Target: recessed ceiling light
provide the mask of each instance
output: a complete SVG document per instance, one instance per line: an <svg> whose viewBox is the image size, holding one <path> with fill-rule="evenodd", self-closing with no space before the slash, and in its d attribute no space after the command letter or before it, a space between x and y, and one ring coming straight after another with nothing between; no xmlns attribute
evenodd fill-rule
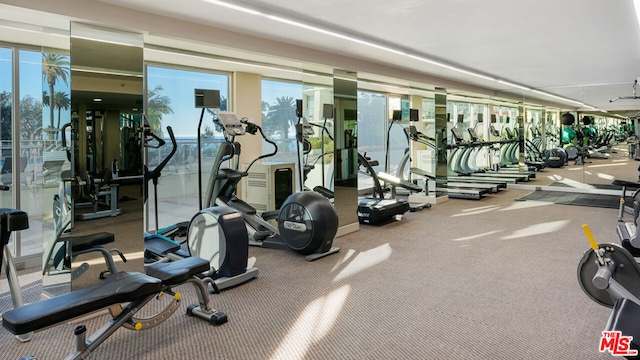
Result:
<svg viewBox="0 0 640 360"><path fill-rule="evenodd" d="M96 102L102 102L102 98L94 98L93 101Z"/></svg>

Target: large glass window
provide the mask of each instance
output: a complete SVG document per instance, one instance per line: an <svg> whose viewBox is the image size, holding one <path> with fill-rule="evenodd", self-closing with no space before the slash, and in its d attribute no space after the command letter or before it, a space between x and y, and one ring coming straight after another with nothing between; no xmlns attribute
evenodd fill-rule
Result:
<svg viewBox="0 0 640 360"><path fill-rule="evenodd" d="M49 122L49 116L43 116L43 111L49 103L53 105L53 112L57 117L58 123L68 112L70 103L69 96L69 82L58 79L52 86L54 93L52 102L48 103L50 94L43 91L43 81L48 82L43 70L43 53L37 51L19 50L20 102L19 106L20 146L19 154L5 154L3 145L3 157L6 162L12 160L16 167L11 171L19 171L19 183L12 184L14 191L20 188L20 208L29 214L30 228L20 233L21 239L20 256L40 253L42 249L42 222L43 214L52 214L53 193L57 188L57 182L49 187L46 192L46 200L43 194L42 180L43 148L43 129L50 129L53 122ZM68 64L68 56L60 56L62 62ZM52 206L44 207L45 201Z"/></svg>
<svg viewBox="0 0 640 360"><path fill-rule="evenodd" d="M150 199L158 195L159 227L167 226L177 221L188 220L198 208L198 149L201 154L203 194L204 196L218 146L223 140L222 133L218 131L212 120L217 110L205 110L201 131L201 149L197 148L197 129L202 110L195 107L194 89L220 90L221 110L226 110L229 99L229 75L152 66L147 66L147 103L146 114L153 132L166 140L167 144L157 149L148 147L148 166L151 171L169 154L171 147L167 127L171 126L177 141L177 151L163 171L158 186L158 193L154 195L152 186L150 182ZM148 209L152 215L155 211L152 201L148 201ZM151 222L150 227L155 229L155 224Z"/></svg>
<svg viewBox="0 0 640 360"><path fill-rule="evenodd" d="M2 157L0 161L4 167L5 156L10 154L11 149L12 127L13 91L13 50L8 48L0 48L0 138L2 146ZM11 192L0 192L0 206L5 207L12 207L12 201ZM4 185L6 180L11 181L10 174L5 174L3 169L2 180Z"/></svg>
<svg viewBox="0 0 640 360"><path fill-rule="evenodd" d="M313 135L307 136L308 145L309 147L308 151L303 151L305 168L305 187L312 189L316 186L320 186L332 189L334 148L333 89L329 86L313 84L305 84L303 91L304 117L312 125Z"/></svg>
<svg viewBox="0 0 640 360"><path fill-rule="evenodd" d="M278 145L278 151L276 156L264 159L263 163L297 163L298 155L298 144L296 138L296 130L295 126L298 121L296 114L296 99L302 99L303 87L301 83L276 80L262 79L262 126L267 137ZM262 148L264 153L269 153L273 151L273 145L263 142Z"/></svg>
<svg viewBox="0 0 640 360"><path fill-rule="evenodd" d="M386 125L388 113L387 108L387 98L385 94L370 92L358 91L358 153L365 155L372 160L377 161L378 165L372 167L377 172L383 171L386 157L385 140ZM360 173L358 176L358 186L359 190L371 187L373 183L371 178Z"/></svg>
<svg viewBox="0 0 640 360"><path fill-rule="evenodd" d="M409 147L408 139L403 129L408 126L406 122L409 118L409 99L406 97L392 96L388 96L388 106L389 110L388 123L386 133L386 142L385 146L387 148L384 171L394 175L397 174L398 167ZM393 112L400 111L400 119L399 119L393 120ZM403 120L405 123L398 123ZM391 124L392 119L394 124Z"/></svg>

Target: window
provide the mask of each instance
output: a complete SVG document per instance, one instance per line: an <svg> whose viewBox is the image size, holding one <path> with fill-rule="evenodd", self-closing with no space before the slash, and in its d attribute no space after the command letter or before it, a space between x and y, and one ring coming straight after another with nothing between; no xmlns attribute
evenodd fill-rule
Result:
<svg viewBox="0 0 640 360"><path fill-rule="evenodd" d="M278 148L277 155L273 157L263 159L263 163L298 163L298 143L296 139L296 130L295 126L298 122L296 115L296 99L302 99L303 87L301 83L262 79L262 125L266 136L277 144ZM262 150L264 154L269 153L273 151L273 145L263 142Z"/></svg>
<svg viewBox="0 0 640 360"><path fill-rule="evenodd" d="M216 127L212 120L217 110L205 110L201 130L201 148L197 149L197 131L202 109L195 108L195 89L220 90L221 110L226 110L229 99L229 75L151 66L147 66L147 107L145 111L153 132L166 140L167 144L157 149L148 148L148 168L152 170L171 152L171 144L167 130L170 125L177 140L177 151L162 172L162 177L158 185L158 193L154 195L151 182L149 198L158 195L159 227L167 226L177 221L189 220L198 208L198 154L200 154L202 163L202 194L206 197L207 186L219 142L224 141L222 134ZM155 213L152 200L148 204L149 212ZM156 223L149 226L155 227Z"/></svg>
<svg viewBox="0 0 640 360"><path fill-rule="evenodd" d="M385 94L370 92L358 91L358 152L379 163L380 164L372 168L377 172L383 171L386 157L385 140L386 126L388 114L387 107L387 98ZM358 176L358 188L361 189L372 187L373 183L372 179L360 173Z"/></svg>

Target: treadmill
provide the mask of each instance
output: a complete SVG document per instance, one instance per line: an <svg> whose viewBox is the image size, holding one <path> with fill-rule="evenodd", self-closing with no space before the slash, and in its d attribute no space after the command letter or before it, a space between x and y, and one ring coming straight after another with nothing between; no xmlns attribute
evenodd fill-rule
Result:
<svg viewBox="0 0 640 360"><path fill-rule="evenodd" d="M392 221L411 209L408 201L394 198L388 199L385 198L385 190L382 186L379 178L373 167L378 165L378 161L369 159L364 155L358 153L358 171L373 178L373 195L360 199L358 203L357 212L358 219L360 224L381 225ZM364 170L360 170L363 166Z"/></svg>
<svg viewBox="0 0 640 360"><path fill-rule="evenodd" d="M436 192L446 192L450 198L467 199L477 200L482 198L485 194L497 192L500 186L496 184L482 183L484 184L475 184L464 182L452 183L448 181L447 188L436 188ZM419 131L412 125L404 129L408 140L412 140L428 146L435 150L435 139L428 137ZM420 192L428 193L427 184L429 180L435 181L435 176L427 171L414 167L410 167L410 174L423 177L425 182L425 188ZM404 178L403 171L410 159L410 153L408 150L398 166L398 177L406 183L412 184ZM505 188L507 184L503 184Z"/></svg>
<svg viewBox="0 0 640 360"><path fill-rule="evenodd" d="M488 170L482 170L484 173L497 174L510 174L527 175L530 179L536 176L536 171L519 171L519 167L506 167L502 166L498 171ZM502 143L502 141L491 141L485 142L480 139L475 130L476 129L469 128L468 131L470 138L471 143L475 144L479 144L481 146L490 146L497 143ZM510 138L506 141L509 143L514 143L515 139ZM473 169L475 170L479 170L481 169ZM507 132L510 133L510 131Z"/></svg>
<svg viewBox="0 0 640 360"><path fill-rule="evenodd" d="M484 178L491 179L487 181L501 181L512 184L529 181L529 175L516 173L511 174L483 172L476 172L467 165L468 160L473 150L472 147L482 146L482 143L473 143L465 141L459 129L452 127L451 132L454 138L455 144L449 146L454 150L451 154L451 162L454 162L453 167L454 172L461 178L470 178L474 181ZM459 181L456 176L454 181Z"/></svg>

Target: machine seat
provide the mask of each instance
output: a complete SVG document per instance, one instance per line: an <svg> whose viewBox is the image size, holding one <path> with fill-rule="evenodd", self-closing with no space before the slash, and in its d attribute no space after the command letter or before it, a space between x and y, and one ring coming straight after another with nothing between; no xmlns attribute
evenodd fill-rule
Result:
<svg viewBox="0 0 640 360"><path fill-rule="evenodd" d="M635 182L623 180L616 179L612 181L612 184L615 185L621 186L623 187L635 189L640 188L640 184L639 182Z"/></svg>

